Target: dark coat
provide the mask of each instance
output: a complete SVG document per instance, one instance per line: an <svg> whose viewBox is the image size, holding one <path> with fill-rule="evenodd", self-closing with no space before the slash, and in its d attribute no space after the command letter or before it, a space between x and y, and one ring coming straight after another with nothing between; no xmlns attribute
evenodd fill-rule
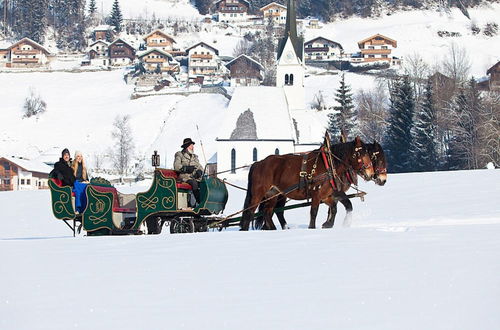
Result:
<svg viewBox="0 0 500 330"><path fill-rule="evenodd" d="M73 170L67 162L65 162L63 158L60 158L60 160L54 164L54 169L51 173L51 175L55 178L56 178L60 179L65 186L73 186L75 181L75 177L73 171Z"/></svg>

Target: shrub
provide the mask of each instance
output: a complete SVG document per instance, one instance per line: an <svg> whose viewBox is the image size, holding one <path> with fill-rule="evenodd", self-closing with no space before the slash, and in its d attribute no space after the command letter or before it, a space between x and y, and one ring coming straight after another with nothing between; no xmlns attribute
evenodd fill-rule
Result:
<svg viewBox="0 0 500 330"><path fill-rule="evenodd" d="M41 99L40 95L36 95L33 89L30 89L30 94L25 100L23 107L24 114L23 118L28 118L32 116L38 116L46 111L47 105L45 101Z"/></svg>

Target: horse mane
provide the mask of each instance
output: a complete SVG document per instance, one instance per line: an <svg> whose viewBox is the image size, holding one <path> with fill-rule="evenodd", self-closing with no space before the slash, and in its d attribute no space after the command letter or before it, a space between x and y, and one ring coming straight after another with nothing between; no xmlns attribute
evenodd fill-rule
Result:
<svg viewBox="0 0 500 330"><path fill-rule="evenodd" d="M340 143L334 144L331 146L331 151L335 157L333 157L334 164L338 164L342 162L347 163L349 162L349 158L352 154L354 150L355 146L355 141L351 141L351 142Z"/></svg>

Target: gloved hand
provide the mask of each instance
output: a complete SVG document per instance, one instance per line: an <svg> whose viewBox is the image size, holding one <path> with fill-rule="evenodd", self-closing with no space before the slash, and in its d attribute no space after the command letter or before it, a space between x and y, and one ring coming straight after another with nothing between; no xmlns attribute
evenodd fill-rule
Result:
<svg viewBox="0 0 500 330"><path fill-rule="evenodd" d="M181 173L186 173L190 174L194 172L195 168L195 166L182 166L180 170Z"/></svg>
<svg viewBox="0 0 500 330"><path fill-rule="evenodd" d="M203 173L203 171L199 169L197 170L196 171L193 176L196 179L200 179L202 177Z"/></svg>

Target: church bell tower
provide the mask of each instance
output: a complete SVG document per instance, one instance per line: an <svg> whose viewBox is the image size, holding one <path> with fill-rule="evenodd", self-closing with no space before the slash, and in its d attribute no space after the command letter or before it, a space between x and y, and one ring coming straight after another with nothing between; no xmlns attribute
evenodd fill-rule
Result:
<svg viewBox="0 0 500 330"><path fill-rule="evenodd" d="M285 32L283 37L279 42L278 46L276 78L276 86L283 88L287 99L289 110L305 110L304 81L304 44L303 39L298 37L297 32L295 0L287 0L287 15Z"/></svg>

